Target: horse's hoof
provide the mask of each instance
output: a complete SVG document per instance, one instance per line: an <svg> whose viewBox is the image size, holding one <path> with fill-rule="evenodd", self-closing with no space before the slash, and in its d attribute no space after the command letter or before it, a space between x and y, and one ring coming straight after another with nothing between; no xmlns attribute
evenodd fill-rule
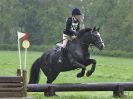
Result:
<svg viewBox="0 0 133 99"><path fill-rule="evenodd" d="M77 78L80 78L84 76L83 74L79 73L77 74Z"/></svg>
<svg viewBox="0 0 133 99"><path fill-rule="evenodd" d="M91 72L87 72L86 75L88 77L92 75L92 73Z"/></svg>

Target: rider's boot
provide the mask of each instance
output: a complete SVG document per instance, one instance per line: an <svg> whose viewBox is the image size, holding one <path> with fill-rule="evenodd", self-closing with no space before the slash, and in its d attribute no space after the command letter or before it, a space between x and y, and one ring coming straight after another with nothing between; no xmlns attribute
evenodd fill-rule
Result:
<svg viewBox="0 0 133 99"><path fill-rule="evenodd" d="M61 50L61 56L59 58L58 62L61 64L63 64L65 51L65 48L62 47Z"/></svg>

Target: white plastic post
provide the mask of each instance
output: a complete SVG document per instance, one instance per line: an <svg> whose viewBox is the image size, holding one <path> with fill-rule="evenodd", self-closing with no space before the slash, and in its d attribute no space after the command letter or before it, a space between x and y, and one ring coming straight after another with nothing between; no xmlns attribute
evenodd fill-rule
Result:
<svg viewBox="0 0 133 99"><path fill-rule="evenodd" d="M27 48L25 48L25 57L24 66L24 70L26 70L26 66L27 58Z"/></svg>
<svg viewBox="0 0 133 99"><path fill-rule="evenodd" d="M20 47L20 41L18 37L18 49L19 57L19 61L20 71L22 68L21 62L21 58Z"/></svg>

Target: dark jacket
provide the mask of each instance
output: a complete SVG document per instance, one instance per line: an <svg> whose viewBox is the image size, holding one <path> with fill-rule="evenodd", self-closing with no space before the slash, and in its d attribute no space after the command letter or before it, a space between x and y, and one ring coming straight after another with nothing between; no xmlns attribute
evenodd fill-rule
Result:
<svg viewBox="0 0 133 99"><path fill-rule="evenodd" d="M70 36L76 35L76 34L80 29L80 24L79 20L74 20L74 17L70 17L69 19L68 17L66 24L66 28L65 28L63 33Z"/></svg>

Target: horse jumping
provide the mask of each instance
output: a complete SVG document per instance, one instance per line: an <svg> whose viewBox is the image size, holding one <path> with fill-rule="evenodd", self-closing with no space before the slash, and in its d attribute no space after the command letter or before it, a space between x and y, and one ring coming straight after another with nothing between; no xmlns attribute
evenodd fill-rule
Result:
<svg viewBox="0 0 133 99"><path fill-rule="evenodd" d="M90 59L90 53L88 49L90 46L90 44L92 44L98 48L98 49L102 50L104 47L104 43L100 36L99 29L99 28L94 27L93 29L89 28L87 28L80 30L79 34L75 40L69 41L66 47L66 53L64 59L63 64L58 63L58 60L60 56L61 52L58 48L55 48L51 49L46 52L34 62L31 68L30 75L29 85L30 84L34 84L39 82L39 76L40 68L46 76L47 78L47 83L51 83L56 79L60 72L63 72L73 70L78 68L82 68L81 72L77 74L77 77L81 77L84 76L86 68L88 65L92 64L92 65L91 69L87 71L86 76L89 77L95 70L96 64L96 60L94 59Z"/></svg>

